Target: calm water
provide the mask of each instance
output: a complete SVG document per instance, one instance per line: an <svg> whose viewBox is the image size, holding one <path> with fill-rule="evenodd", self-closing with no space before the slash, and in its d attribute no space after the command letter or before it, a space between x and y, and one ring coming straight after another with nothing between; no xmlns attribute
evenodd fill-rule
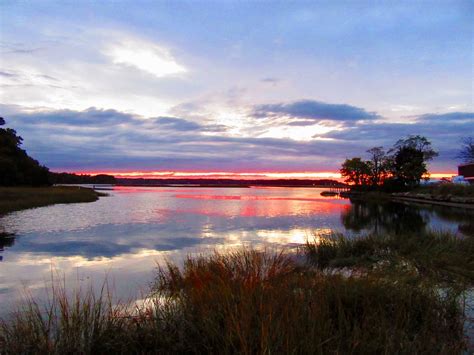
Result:
<svg viewBox="0 0 474 355"><path fill-rule="evenodd" d="M0 217L0 230L16 233L14 238L0 240L0 304L6 305L17 299L20 291L26 289L35 295L50 281L52 272L64 276L71 283L102 282L105 274L113 282L118 295L124 298L134 297L140 292L146 292L157 264L166 258L179 263L186 254L201 253L243 245L285 247L299 245L315 235L329 233L332 229L356 236L371 231L419 231L425 229L448 230L461 235L474 234L474 211L434 207L420 207L394 203L382 205L352 204L347 200L323 197L320 189L286 188L118 188L95 203L58 205L16 212Z"/></svg>

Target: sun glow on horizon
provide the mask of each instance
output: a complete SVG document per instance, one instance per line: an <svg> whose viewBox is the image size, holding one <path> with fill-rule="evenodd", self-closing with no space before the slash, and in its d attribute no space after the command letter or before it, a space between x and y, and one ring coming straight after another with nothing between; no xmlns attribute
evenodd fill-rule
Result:
<svg viewBox="0 0 474 355"><path fill-rule="evenodd" d="M331 179L343 181L341 174L337 172L255 172L222 172L176 171L74 171L74 173L81 174L95 175L104 174L115 176L117 178L126 178L137 179L141 178L148 179L232 179L236 180L277 179ZM435 179L450 178L457 175L455 172L439 172L437 173L430 173L429 178Z"/></svg>
<svg viewBox="0 0 474 355"><path fill-rule="evenodd" d="M82 171L77 171L76 173L93 175L104 174L112 175L118 178L143 178L154 179L175 178L198 179L202 178L213 179L238 179L242 180L249 179L341 179L340 173L330 172L194 172L164 171Z"/></svg>

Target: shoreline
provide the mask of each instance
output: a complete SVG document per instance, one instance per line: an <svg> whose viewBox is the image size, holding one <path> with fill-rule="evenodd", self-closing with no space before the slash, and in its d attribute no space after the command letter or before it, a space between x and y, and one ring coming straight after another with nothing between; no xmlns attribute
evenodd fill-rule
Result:
<svg viewBox="0 0 474 355"><path fill-rule="evenodd" d="M106 194L95 191L89 188L73 186L63 186L59 187L0 187L0 215L4 215L13 212L32 208L43 207L58 204L80 203L95 202L102 196L106 196Z"/></svg>
<svg viewBox="0 0 474 355"><path fill-rule="evenodd" d="M173 188L180 187L201 188L241 188L264 187L274 187L297 188L326 188L328 189L333 188L336 186L320 185L287 185L283 184L267 185L260 185L250 184L246 185L218 184L165 184L117 184L114 186L121 187L175 187Z"/></svg>
<svg viewBox="0 0 474 355"><path fill-rule="evenodd" d="M435 205L458 208L469 209L474 209L474 199L470 198L463 198L455 196L437 197L432 197L431 195L423 194L418 194L414 195L409 193L394 193L390 194L381 192L359 192L357 191L353 192L347 191L349 192L341 192L339 196L353 200L357 200L375 202L393 201L396 202L410 202L421 203L427 205ZM467 200L470 202L465 202Z"/></svg>
<svg viewBox="0 0 474 355"><path fill-rule="evenodd" d="M411 197L393 196L390 198L394 201L407 202L414 202L418 203L427 204L437 205L451 207L459 208L474 209L474 204L470 203L464 203L445 201L441 201L433 199L427 199Z"/></svg>

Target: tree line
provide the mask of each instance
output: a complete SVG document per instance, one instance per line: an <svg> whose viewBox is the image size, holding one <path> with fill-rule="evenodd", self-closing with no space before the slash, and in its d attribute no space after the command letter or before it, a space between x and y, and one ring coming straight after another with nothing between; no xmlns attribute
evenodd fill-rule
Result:
<svg viewBox="0 0 474 355"><path fill-rule="evenodd" d="M8 128L0 128L0 186L7 186L22 185L39 186L49 184L49 169L41 164L36 160L30 157L21 147L23 140L14 129ZM5 125L5 120L0 117L0 126Z"/></svg>
<svg viewBox="0 0 474 355"><path fill-rule="evenodd" d="M387 152L382 146L374 147L368 150L369 160L364 160L360 157L355 157L344 161L340 170L342 177L344 177L346 182L354 185L356 189L369 189L389 191L390 192L408 190L419 185L422 178L428 174L427 163L439 154L433 149L430 141L425 137L417 135L398 140Z"/></svg>
<svg viewBox="0 0 474 355"><path fill-rule="evenodd" d="M26 151L21 148L23 142L23 138L17 134L16 130L9 128L0 128L0 186L46 186L54 184L112 184L116 183L115 177L103 174L94 176L88 175L80 175L68 173L60 173L50 172L48 168L42 165L36 160L29 156ZM4 118L0 117L0 126L4 126L5 122Z"/></svg>

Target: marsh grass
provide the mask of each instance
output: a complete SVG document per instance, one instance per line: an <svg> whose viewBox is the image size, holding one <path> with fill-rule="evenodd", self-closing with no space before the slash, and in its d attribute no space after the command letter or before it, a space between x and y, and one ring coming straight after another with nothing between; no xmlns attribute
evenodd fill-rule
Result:
<svg viewBox="0 0 474 355"><path fill-rule="evenodd" d="M91 189L71 186L71 187L0 187L0 214L25 209L63 203L91 202L96 201L99 197L104 195Z"/></svg>
<svg viewBox="0 0 474 355"><path fill-rule="evenodd" d="M474 185L467 185L453 184L448 183L444 184L439 184L433 185L421 186L412 191L414 193L429 194L435 197L449 196L464 197L474 197Z"/></svg>
<svg viewBox="0 0 474 355"><path fill-rule="evenodd" d="M68 296L64 287L53 288L49 302L44 307L29 297L20 309L2 322L0 328L0 352L5 354L32 353L82 353L232 353L255 354L286 353L344 354L350 353L455 353L463 349L462 326L462 313L457 299L448 293L442 295L434 289L416 287L407 283L398 283L369 276L349 277L327 274L306 264L301 264L290 254L244 249L236 251L187 258L182 267L169 263L159 268L149 298L140 304L115 301L106 283L98 293L90 289Z"/></svg>
<svg viewBox="0 0 474 355"><path fill-rule="evenodd" d="M375 271L400 278L404 275L411 275L427 282L432 282L439 285L458 286L462 288L474 285L474 237L460 237L449 233L429 231L425 233L412 233L381 235L374 234L351 238L336 234L322 239L317 242L308 242L304 249L309 261L320 269L345 267Z"/></svg>

